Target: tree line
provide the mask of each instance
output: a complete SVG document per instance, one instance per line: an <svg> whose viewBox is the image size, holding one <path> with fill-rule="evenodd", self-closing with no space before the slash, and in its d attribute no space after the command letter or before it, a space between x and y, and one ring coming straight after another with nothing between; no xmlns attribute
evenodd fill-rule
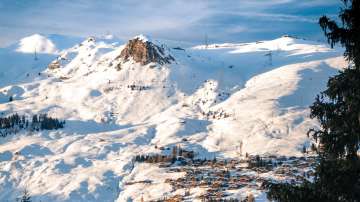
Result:
<svg viewBox="0 0 360 202"><path fill-rule="evenodd" d="M16 113L5 117L0 117L0 136L5 137L10 134L15 134L20 131L23 130L35 131L46 130L54 130L59 129L64 127L65 123L65 121L50 117L46 114L33 115L31 118Z"/></svg>

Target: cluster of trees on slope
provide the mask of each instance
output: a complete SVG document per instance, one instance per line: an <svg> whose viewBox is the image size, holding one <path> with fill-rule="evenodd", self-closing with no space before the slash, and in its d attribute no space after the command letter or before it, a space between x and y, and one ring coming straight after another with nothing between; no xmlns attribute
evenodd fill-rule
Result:
<svg viewBox="0 0 360 202"><path fill-rule="evenodd" d="M8 117L0 117L0 136L4 137L10 134L15 134L21 130L25 129L28 130L33 131L48 130L52 130L56 129L63 128L65 124L65 121L62 121L55 118L48 117L48 115L47 114L33 115L31 119L28 118L24 115L18 115L16 112L15 114L7 116Z"/></svg>
<svg viewBox="0 0 360 202"><path fill-rule="evenodd" d="M248 160L249 166L249 168L258 167L266 167L270 169L275 165L271 160L266 160L261 157L258 155L256 155L254 159L255 160L249 161Z"/></svg>
<svg viewBox="0 0 360 202"><path fill-rule="evenodd" d="M360 159L359 155L360 135L360 0L342 0L344 6L341 10L339 16L342 23L341 25L325 16L319 19L319 23L332 47L338 43L345 47L345 56L350 65L337 75L329 79L326 90L316 97L315 103L311 106L311 118L317 118L320 123L321 128L318 130L310 130L309 132L318 144L316 151L320 160L316 167L315 177L313 181L304 181L302 184L296 185L288 183L269 183L264 186L269 189L268 196L270 200L290 202L304 201L311 202L325 201L329 202L348 201L353 202L360 201Z"/></svg>
<svg viewBox="0 0 360 202"><path fill-rule="evenodd" d="M25 189L22 196L20 197L22 198L18 198L17 201L24 202L31 202L31 200L32 202L31 197L28 190L26 189Z"/></svg>

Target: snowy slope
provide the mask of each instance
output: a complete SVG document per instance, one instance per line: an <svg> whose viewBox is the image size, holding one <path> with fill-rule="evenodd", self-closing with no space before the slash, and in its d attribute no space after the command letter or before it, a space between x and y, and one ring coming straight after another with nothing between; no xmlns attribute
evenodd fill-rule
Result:
<svg viewBox="0 0 360 202"><path fill-rule="evenodd" d="M133 164L132 159L137 154L161 152L154 145L167 147L177 145L197 151L198 157L239 157L238 145L243 142L243 153L300 156L302 147L311 144L306 134L309 128L316 127L316 121L309 119L308 107L314 99L315 95L323 89L328 78L346 65L340 48L331 49L325 44L287 37L283 37L271 41L237 44L217 44L179 49L175 42L167 44L154 40L158 45L164 47L176 60L170 64L161 65L152 63L143 66L131 60L126 62L118 58L123 47L110 37L100 39L91 37L73 46L59 49L62 45L52 42L54 46L49 45L50 38L40 38L46 44L39 49L39 60L34 60L34 54L25 54L5 49L0 51L0 60L10 67L0 66L0 110L3 116L14 113L26 114L45 113L67 121L64 130L19 134L0 139L0 201L15 200L25 188L29 190L33 199L45 201L126 201L130 199L138 200L143 196L148 199L158 199L171 188L163 179L170 177L159 168ZM125 182L132 180L142 180L150 176L158 180L151 186L126 186ZM54 60L60 61L60 69L46 69L47 65ZM16 63L6 60L10 55ZM7 102L11 95L16 101ZM144 87L141 91L135 87Z"/></svg>

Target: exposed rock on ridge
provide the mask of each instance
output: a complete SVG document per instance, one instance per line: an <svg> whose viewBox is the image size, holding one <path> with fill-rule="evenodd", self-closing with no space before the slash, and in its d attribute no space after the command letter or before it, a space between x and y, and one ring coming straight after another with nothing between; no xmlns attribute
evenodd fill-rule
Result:
<svg viewBox="0 0 360 202"><path fill-rule="evenodd" d="M48 67L50 70L56 69L60 68L60 61L59 60L55 60L49 64Z"/></svg>
<svg viewBox="0 0 360 202"><path fill-rule="evenodd" d="M160 64L168 64L175 60L174 59L171 55L165 53L165 49L156 45L150 41L141 37L136 37L128 42L126 46L122 51L119 57L126 61L130 58L131 58L136 62L140 63L142 65L146 65L152 62Z"/></svg>

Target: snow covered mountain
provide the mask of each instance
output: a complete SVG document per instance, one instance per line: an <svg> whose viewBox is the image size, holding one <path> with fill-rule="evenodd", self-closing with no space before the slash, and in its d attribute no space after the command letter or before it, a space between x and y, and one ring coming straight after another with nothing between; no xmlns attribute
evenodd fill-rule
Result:
<svg viewBox="0 0 360 202"><path fill-rule="evenodd" d="M179 145L184 149L194 150L198 158L236 158L245 153L293 156L301 156L302 147L311 147L306 134L309 128L316 127L316 121L309 118L309 106L320 91L324 89L328 78L346 65L341 48L332 49L324 44L285 36L274 40L234 44L216 44L185 47L180 43L149 39L141 35L122 45L111 37L90 37L82 41L74 38L62 38L58 35L50 36L35 35L22 39L18 44L0 50L0 112L3 117L15 113L29 115L43 113L67 121L63 130L32 132L24 131L18 134L0 138L0 201L13 201L27 188L35 201L139 201L141 197L148 199L156 199L171 191L169 184L164 182L165 178L177 178L154 167L137 164L132 161L135 155L147 153L165 153L157 148ZM150 176L158 180L150 185L126 186L128 180L145 180Z"/></svg>

